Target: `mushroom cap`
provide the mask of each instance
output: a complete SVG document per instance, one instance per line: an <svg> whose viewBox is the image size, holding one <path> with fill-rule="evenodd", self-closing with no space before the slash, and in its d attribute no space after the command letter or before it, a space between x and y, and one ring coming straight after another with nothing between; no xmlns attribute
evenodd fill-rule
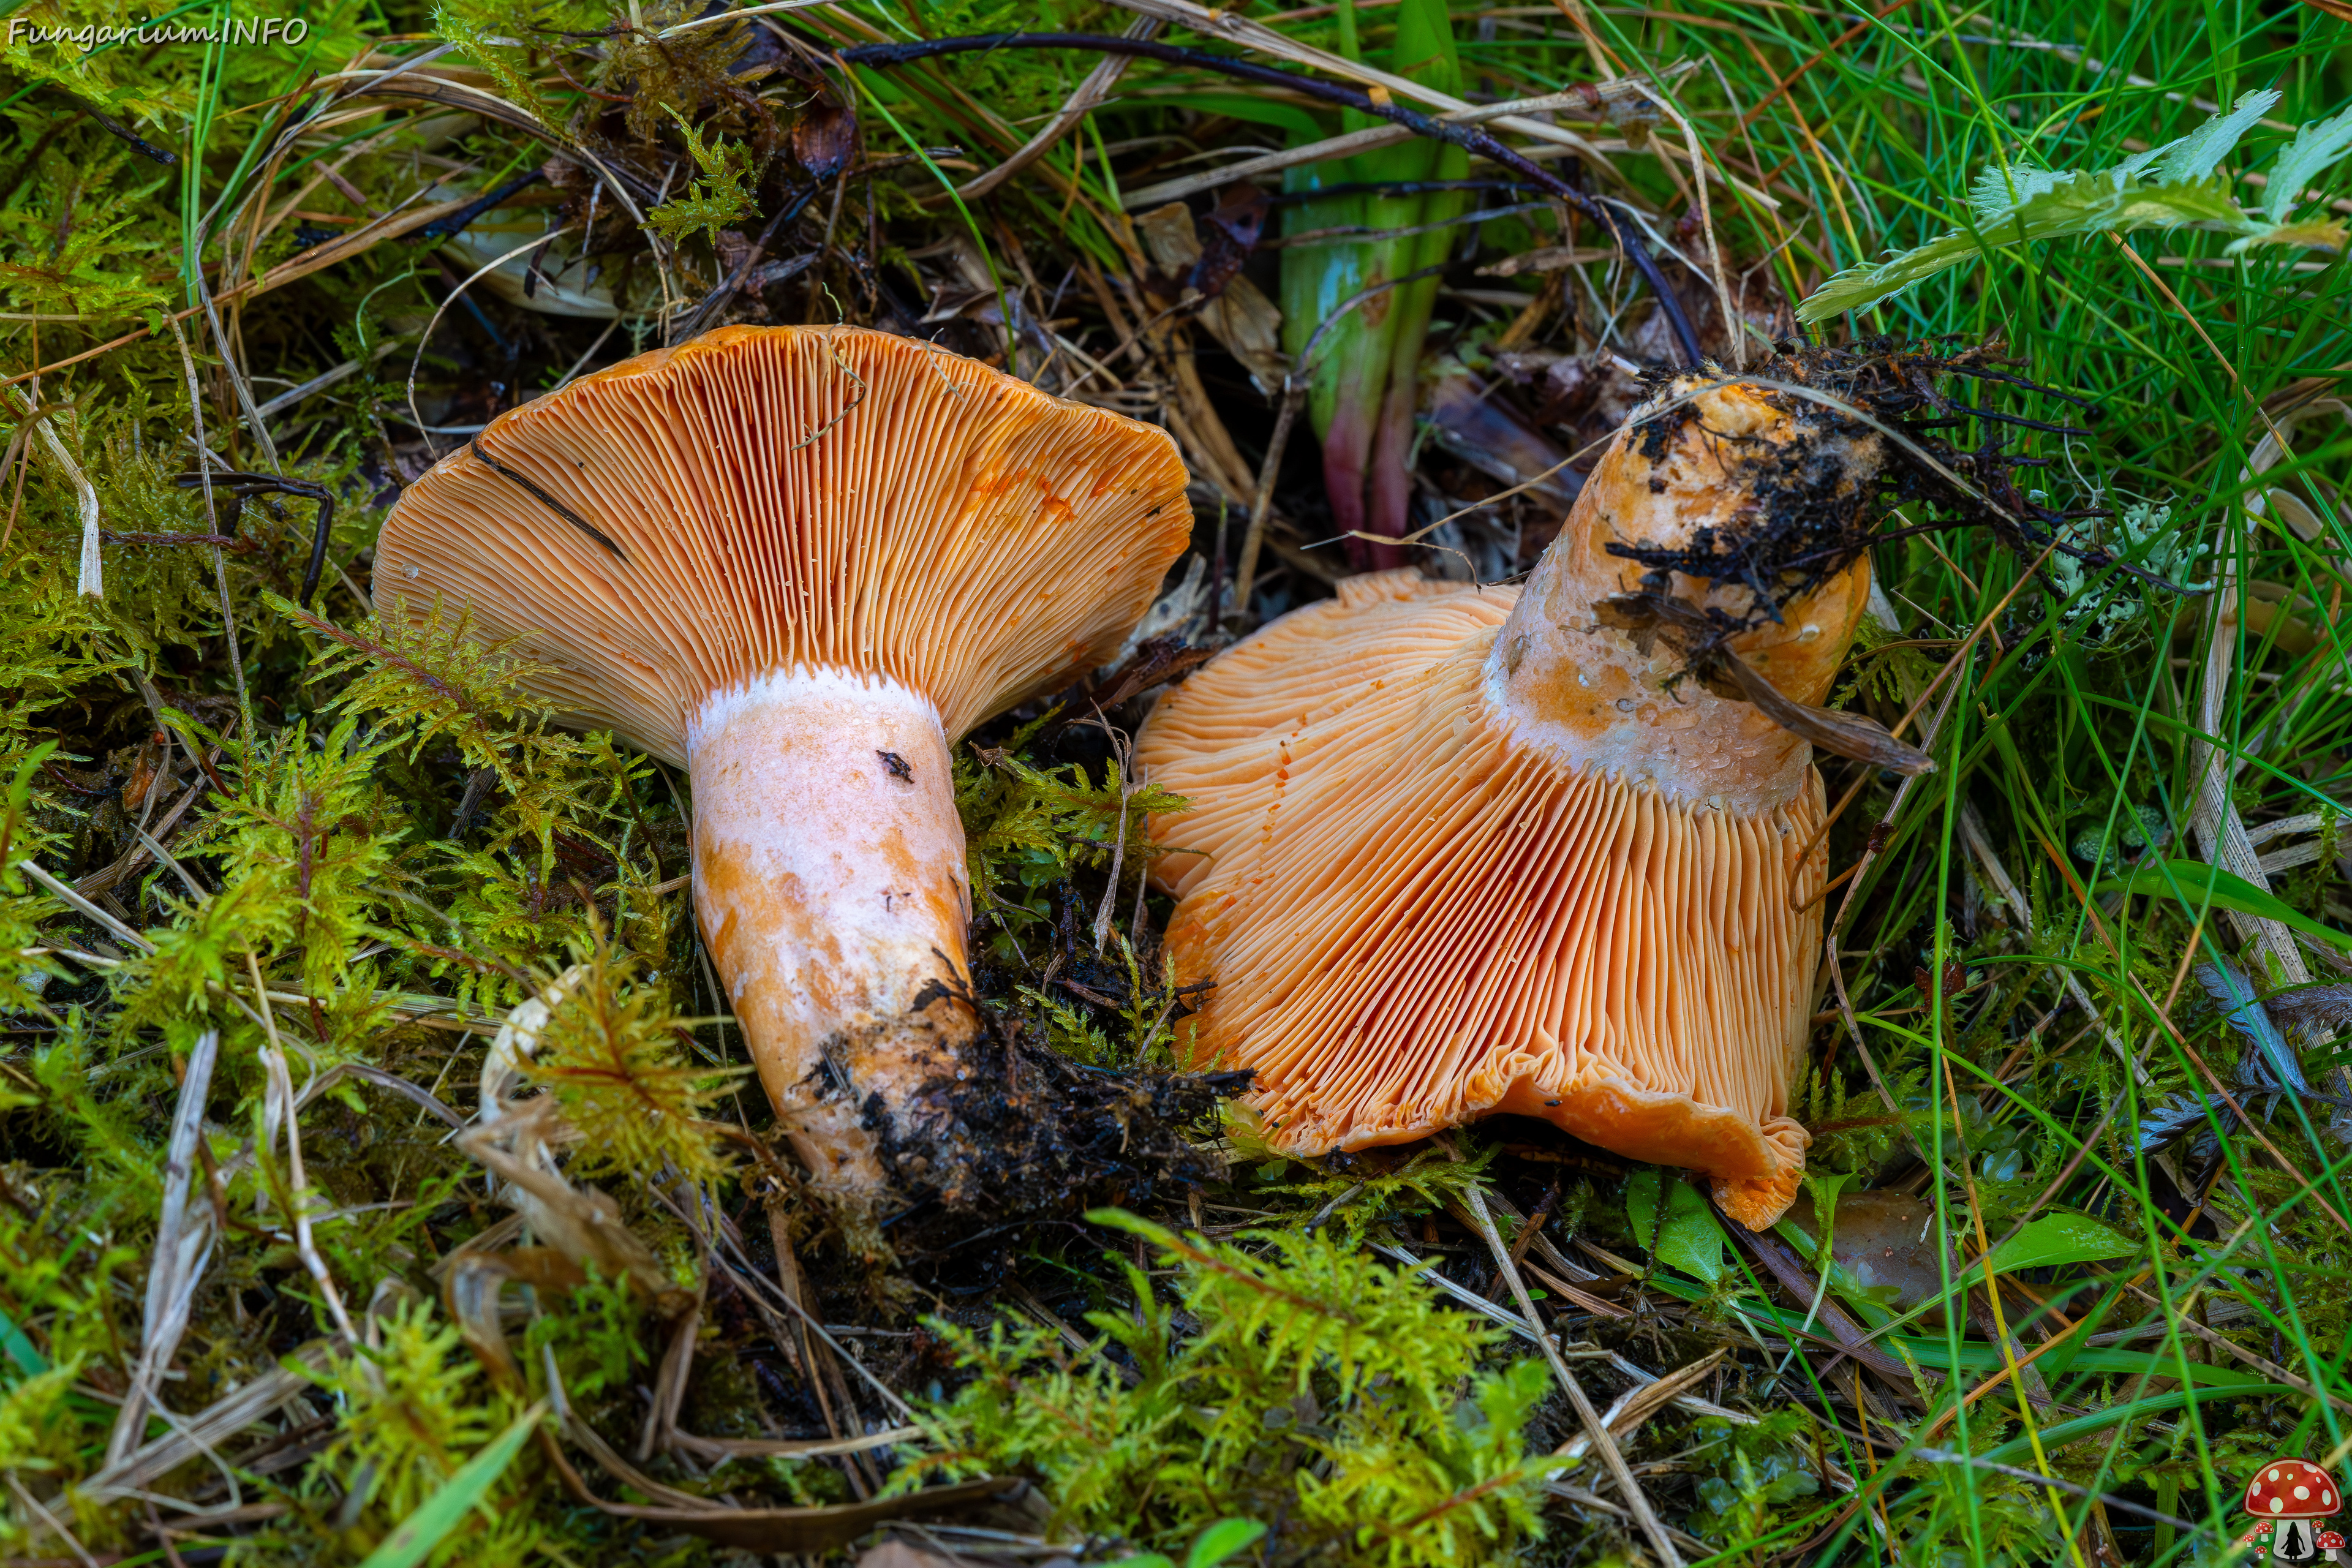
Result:
<svg viewBox="0 0 2352 1568"><path fill-rule="evenodd" d="M2318 1466L2298 1459L2277 1459L2264 1466L2248 1483L2242 1506L2245 1512L2263 1520L2324 1518L2338 1512L2342 1495L2333 1478Z"/></svg>
<svg viewBox="0 0 2352 1568"><path fill-rule="evenodd" d="M2347 1545L2346 1537L2339 1531L2329 1530L2319 1532L2315 1541L2316 1547L2323 1551L2342 1551Z"/></svg>
<svg viewBox="0 0 2352 1568"><path fill-rule="evenodd" d="M407 489L383 528L374 582L421 617L437 598L466 608L475 630L541 667L530 684L581 727L610 727L658 757L684 761L688 722L709 697L775 669L834 668L895 679L930 699L950 738L1025 696L1063 683L1109 654L1145 610L1192 528L1184 468L1171 438L1157 427L1043 394L1024 382L913 340L859 328L731 328L634 358L502 415Z"/></svg>
<svg viewBox="0 0 2352 1568"><path fill-rule="evenodd" d="M1631 1158L1707 1171L1727 1210L1753 1226L1776 1220L1796 1194L1809 1136L1785 1111L1789 1081L1806 1034L1826 850L1807 845L1824 815L1818 777L1787 804L1753 818L1673 801L1658 792L1571 766L1517 734L1482 702L1486 658L1517 595L1424 582L1407 571L1360 578L1239 645L1162 702L1137 747L1147 777L1195 804L1154 826L1164 844L1194 851L1161 862L1163 881L1181 898L1167 940L1183 978L1213 977L1192 1047L1196 1059L1256 1070L1255 1103L1276 1147L1306 1154L1409 1141L1492 1111L1528 1113Z"/></svg>
<svg viewBox="0 0 2352 1568"><path fill-rule="evenodd" d="M1255 1071L1253 1103L1275 1148L1303 1154L1405 1142L1490 1112L1529 1114L1630 1158L1708 1172L1726 1212L1758 1228L1779 1218L1797 1192L1810 1135L1785 1112L1809 1027L1826 865L1822 784L1806 743L1751 705L1707 690L1668 644L1600 621L1598 601L1644 588L1645 567L1607 545L1685 550L1738 531L1753 510L1797 517L1812 537L1837 538L1866 506L1878 456L1873 440L1754 387L1701 385L1683 420L1637 418L1612 443L1526 591L1423 582L1412 571L1360 577L1235 646L1163 700L1138 739L1138 765L1193 809L1155 821L1161 883L1181 897L1168 940L1183 978L1216 980L1195 1023L1194 1060ZM1867 562L1857 559L1730 643L1785 696L1812 703L1832 680L1867 594ZM1749 591L1674 574L1675 597L1738 615Z"/></svg>

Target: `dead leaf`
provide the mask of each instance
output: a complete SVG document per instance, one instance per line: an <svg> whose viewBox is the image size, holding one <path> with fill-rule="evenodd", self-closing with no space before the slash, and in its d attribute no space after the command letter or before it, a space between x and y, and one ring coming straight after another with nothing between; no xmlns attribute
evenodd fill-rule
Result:
<svg viewBox="0 0 2352 1568"><path fill-rule="evenodd" d="M1615 1399L1601 1419L1612 1436L1629 1440L1649 1417L1696 1386L1715 1370L1727 1352L1726 1346L1654 1382L1638 1386ZM1590 1434L1578 1434L1555 1451L1556 1457L1578 1458L1589 1450L1591 1441Z"/></svg>
<svg viewBox="0 0 2352 1568"><path fill-rule="evenodd" d="M1178 200L1134 217L1134 226L1156 270L1171 278L1181 278L1201 258L1202 249L1189 206Z"/></svg>
<svg viewBox="0 0 2352 1568"><path fill-rule="evenodd" d="M1283 383L1289 371L1289 358L1280 350L1281 311L1248 277L1234 276L1220 294L1201 306L1198 318L1202 327L1248 371L1261 392L1272 395Z"/></svg>
<svg viewBox="0 0 2352 1568"><path fill-rule="evenodd" d="M818 182L833 179L846 168L855 151L857 125L855 110L822 95L803 109L790 136L793 158Z"/></svg>
<svg viewBox="0 0 2352 1568"><path fill-rule="evenodd" d="M1183 202L1173 202L1137 216L1132 222L1155 270L1202 296L1194 314L1201 326L1244 366L1263 392L1272 393L1288 374L1289 362L1280 348L1281 311L1253 281L1237 270L1247 251L1237 248L1239 233L1257 233L1247 227L1248 204L1232 211L1222 207L1211 218L1234 223L1234 228L1213 228L1211 240L1205 245L1192 214Z"/></svg>
<svg viewBox="0 0 2352 1568"><path fill-rule="evenodd" d="M508 1185L502 1194L526 1215L533 1232L576 1266L593 1268L605 1279L625 1276L646 1293L664 1317L673 1317L691 1302L691 1294L677 1288L664 1273L650 1249L627 1228L615 1201L593 1185L575 1185L557 1172L516 1155L499 1145L509 1135L526 1139L541 1123L559 1121L550 1099L530 1100L495 1123L478 1125L457 1138L458 1145Z"/></svg>
<svg viewBox="0 0 2352 1568"><path fill-rule="evenodd" d="M1935 763L1927 752L1896 738L1883 725L1864 714L1799 704L1786 697L1737 655L1725 651L1722 656L1727 671L1747 699L1781 727L1809 742L1817 749L1910 777L1934 771Z"/></svg>
<svg viewBox="0 0 2352 1568"><path fill-rule="evenodd" d="M1525 273L1556 271L1590 263L1613 260L1620 253L1613 247L1557 246L1540 247L1508 257L1496 263L1480 267L1476 275L1483 277L1511 277Z"/></svg>
<svg viewBox="0 0 2352 1568"><path fill-rule="evenodd" d="M1937 1234L1933 1205L1899 1192L1843 1192L1836 1202L1832 1257L1868 1291L1889 1288L1895 1292L1886 1304L1900 1312L1944 1296L1943 1276L1937 1257ZM1811 1194L1801 1192L1788 1217L1809 1234L1818 1236ZM1955 1255L1947 1260L1953 1279L1962 1278L1962 1264Z"/></svg>
<svg viewBox="0 0 2352 1568"><path fill-rule="evenodd" d="M1463 372L1433 377L1424 398L1424 409L1437 443L1483 473L1510 487L1533 482L1534 492L1562 505L1572 500L1581 489L1581 477L1563 466L1568 456L1527 426L1508 405L1493 395L1494 389L1478 376Z"/></svg>

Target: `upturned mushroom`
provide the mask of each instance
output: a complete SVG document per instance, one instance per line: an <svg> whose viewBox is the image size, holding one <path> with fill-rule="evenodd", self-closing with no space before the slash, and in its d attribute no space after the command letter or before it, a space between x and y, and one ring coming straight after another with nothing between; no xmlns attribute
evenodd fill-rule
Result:
<svg viewBox="0 0 2352 1568"><path fill-rule="evenodd" d="M1493 1112L1525 1113L1630 1158L1706 1171L1726 1212L1759 1229L1780 1216L1797 1191L1810 1135L1786 1110L1811 1009L1824 876L1822 789L1805 735L1925 766L1864 719L1819 710L1863 611L1870 570L1863 549L1881 447L1868 426L1782 392L1685 377L1618 434L1525 589L1468 587L1396 571L1360 577L1235 646L1162 700L1138 740L1139 765L1193 809L1156 821L1163 886L1181 897L1168 936L1183 979L1214 977L1193 1037L1195 1061L1255 1071L1253 1102L1275 1147L1302 1155L1404 1142ZM1729 563L1740 542L1769 534L1778 551L1760 575Z"/></svg>
<svg viewBox="0 0 2352 1568"><path fill-rule="evenodd" d="M822 1184L867 1204L896 1184L961 1194L951 1131L965 1049L979 1026L962 988L971 897L951 784L950 741L985 717L1073 678L1118 647L1191 532L1184 467L1160 429L1045 394L989 368L893 334L849 329L729 329L619 364L504 415L406 490L383 531L374 578L388 612L420 617L463 605L486 638L506 639L543 672L532 685L574 725L608 728L690 776L694 902L709 948L781 1121Z"/></svg>

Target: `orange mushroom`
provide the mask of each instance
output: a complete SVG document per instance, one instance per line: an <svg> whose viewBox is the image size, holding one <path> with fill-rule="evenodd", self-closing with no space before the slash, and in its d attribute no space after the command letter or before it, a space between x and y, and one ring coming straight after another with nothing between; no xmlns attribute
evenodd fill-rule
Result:
<svg viewBox="0 0 2352 1568"><path fill-rule="evenodd" d="M1119 646L1190 534L1185 471L1170 438L1155 427L1052 396L976 363L889 333L847 329L730 329L629 361L506 414L407 490L383 531L374 571L379 597L421 617L445 603L548 671L533 685L575 725L607 728L688 772L692 784L694 898L704 935L781 1121L823 1185L871 1203L898 1178L959 1196L954 1159L938 1156L977 1020L961 995L971 898L951 782L950 742L982 719L1083 672Z"/></svg>
<svg viewBox="0 0 2352 1568"><path fill-rule="evenodd" d="M1856 543L1880 464L1879 438L1864 425L1781 392L1685 377L1618 434L1525 589L1469 587L1394 572L1360 577L1235 646L1161 701L1138 740L1139 766L1194 809L1156 821L1163 886L1181 896L1168 938L1183 978L1215 978L1197 1023L1196 1058L1256 1072L1253 1101L1276 1148L1304 1154L1404 1142L1495 1111L1536 1116L1621 1155L1706 1172L1726 1211L1758 1228L1779 1217L1797 1191L1809 1136L1786 1108L1806 1034L1821 932L1822 788L1807 742L1740 692L1819 734L1874 725L1818 710L1864 606L1869 568ZM1831 552L1830 569L1782 578L1776 621L1748 586L1652 569L1621 552L1722 551L1767 513ZM1694 624L1737 627L1697 662L1668 633Z"/></svg>

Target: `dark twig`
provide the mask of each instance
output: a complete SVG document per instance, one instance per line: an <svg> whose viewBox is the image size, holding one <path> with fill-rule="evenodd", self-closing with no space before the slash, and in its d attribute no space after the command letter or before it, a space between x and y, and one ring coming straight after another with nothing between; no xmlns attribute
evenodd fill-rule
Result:
<svg viewBox="0 0 2352 1568"><path fill-rule="evenodd" d="M503 184L467 205L415 231L409 237L418 242L451 237L460 232L484 214L502 205L525 189L544 180L544 173L535 170Z"/></svg>
<svg viewBox="0 0 2352 1568"><path fill-rule="evenodd" d="M797 218L822 186L813 182L807 189L800 192L767 224L749 250L729 275L700 301L674 337L675 342L688 342L703 331L711 318L727 305L761 259L771 240L783 226Z"/></svg>
<svg viewBox="0 0 2352 1568"><path fill-rule="evenodd" d="M877 68L901 65L941 56L1014 47L1077 49L1139 56L1283 89L1381 119L1419 135L1463 148L1512 171L1530 184L1574 206L1601 225L1643 276L1673 331L1685 363L1696 367L1705 358L1696 333L1659 266L1634 228L1604 202L1562 180L1480 127L1443 120L1375 98L1359 89L1247 61L1139 38L1077 33L1008 33L862 46L841 51L838 58L846 65Z"/></svg>
<svg viewBox="0 0 2352 1568"><path fill-rule="evenodd" d="M334 500L331 491L319 484L263 473L232 471L210 475L213 489L217 492L225 489L236 502L257 495L276 493L313 500L318 508L311 540L311 548L298 602L305 608L311 606L321 577L331 531ZM199 472L175 476L174 484L183 489L203 488L206 477ZM226 514L231 524L226 536L233 536L237 511L233 509Z"/></svg>
<svg viewBox="0 0 2352 1568"><path fill-rule="evenodd" d="M106 132L125 142L143 156L164 166L177 166L179 160L176 153L150 142L127 125L107 114L89 100L60 88L51 86L48 89L51 95L70 104Z"/></svg>
<svg viewBox="0 0 2352 1568"><path fill-rule="evenodd" d="M1990 421L2048 433L2086 437L2095 434L2091 430L2079 426L2040 421L1999 411L1971 406L1945 398L1942 402L1944 406L1956 412Z"/></svg>
<svg viewBox="0 0 2352 1568"><path fill-rule="evenodd" d="M500 462L486 451L478 434L469 440L468 449L476 460L520 487L564 520L602 545L616 558L625 562L626 555L614 540L526 476Z"/></svg>
<svg viewBox="0 0 2352 1568"><path fill-rule="evenodd" d="M2095 417L2100 411L2098 405L2089 398L2059 391L2019 375L1964 363L1948 363L1946 368L1952 373L1980 380L2021 387L2085 408Z"/></svg>

